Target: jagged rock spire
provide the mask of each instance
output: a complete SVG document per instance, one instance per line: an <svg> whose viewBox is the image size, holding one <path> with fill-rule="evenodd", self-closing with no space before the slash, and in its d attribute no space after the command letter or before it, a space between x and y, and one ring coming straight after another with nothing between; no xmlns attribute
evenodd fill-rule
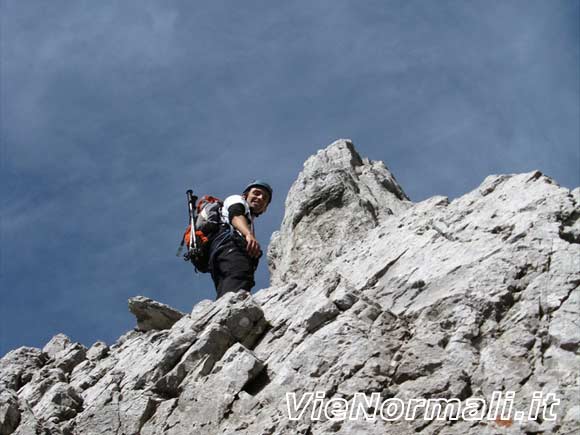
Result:
<svg viewBox="0 0 580 435"><path fill-rule="evenodd" d="M305 161L303 170L291 187L285 202L285 214L280 231L274 234L269 246L268 257L272 285L278 285L300 279L308 279L326 263L342 254L349 244L362 238L370 228L375 228L385 217L405 211L411 204L401 187L383 163L361 158L350 140L341 138Z"/></svg>

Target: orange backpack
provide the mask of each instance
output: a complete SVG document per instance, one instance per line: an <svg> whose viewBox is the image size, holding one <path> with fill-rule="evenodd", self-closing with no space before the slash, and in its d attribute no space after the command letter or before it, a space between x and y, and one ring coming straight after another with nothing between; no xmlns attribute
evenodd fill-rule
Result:
<svg viewBox="0 0 580 435"><path fill-rule="evenodd" d="M195 239L191 236L192 226L191 224L187 227L181 241L178 256L181 252L185 244L188 250L184 257L185 261L191 261L197 271L204 273L208 271L210 253L209 248L213 239L218 232L221 221L221 209L224 203L219 199L209 195L204 195L197 203L195 207L196 212L194 218ZM190 246L192 241L194 246Z"/></svg>

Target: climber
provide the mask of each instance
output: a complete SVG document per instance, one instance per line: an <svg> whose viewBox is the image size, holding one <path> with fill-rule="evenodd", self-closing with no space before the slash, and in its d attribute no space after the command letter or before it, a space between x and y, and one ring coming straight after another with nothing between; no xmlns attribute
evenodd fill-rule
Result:
<svg viewBox="0 0 580 435"><path fill-rule="evenodd" d="M221 213L222 224L218 233L212 242L210 249L209 269L216 288L217 300L226 293L242 290L250 291L255 284L254 274L262 253L259 242L255 239L254 226L254 219L264 213L272 199L272 189L268 183L260 180L255 180L246 187L241 195L233 195L226 198L223 205Z"/></svg>

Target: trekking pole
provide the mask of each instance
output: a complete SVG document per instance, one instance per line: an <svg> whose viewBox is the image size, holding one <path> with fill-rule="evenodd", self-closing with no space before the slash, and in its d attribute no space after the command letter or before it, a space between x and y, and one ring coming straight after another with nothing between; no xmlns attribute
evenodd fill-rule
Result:
<svg viewBox="0 0 580 435"><path fill-rule="evenodd" d="M189 261L197 252L197 243L195 235L195 215L194 217L195 204L197 201L197 196L193 195L193 191L191 189L186 192L188 204L189 216L190 222L189 247L188 251L184 256L184 261Z"/></svg>

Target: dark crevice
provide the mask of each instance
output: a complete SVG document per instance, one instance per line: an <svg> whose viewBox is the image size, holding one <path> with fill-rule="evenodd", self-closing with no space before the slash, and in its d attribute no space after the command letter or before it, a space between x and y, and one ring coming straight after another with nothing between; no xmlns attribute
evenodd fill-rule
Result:
<svg viewBox="0 0 580 435"><path fill-rule="evenodd" d="M335 321L338 316L339 312L337 314L330 318L322 322L316 326L311 329L306 329L308 333L308 335L312 335L316 334L319 330L326 326Z"/></svg>
<svg viewBox="0 0 580 435"><path fill-rule="evenodd" d="M474 396L473 395L472 381L468 374L464 372L463 373L465 377L465 386L460 392L457 397L458 399L463 401L470 397Z"/></svg>
<svg viewBox="0 0 580 435"><path fill-rule="evenodd" d="M117 422L118 424L116 429L114 430L117 435L119 435L122 425L121 415L121 411L120 407L121 405L121 401L117 401L116 407L117 415Z"/></svg>
<svg viewBox="0 0 580 435"><path fill-rule="evenodd" d="M544 359L545 353L548 349L550 347L551 343L548 337L540 337L540 343L539 347L540 357L541 364L544 365Z"/></svg>
<svg viewBox="0 0 580 435"><path fill-rule="evenodd" d="M546 313L544 311L542 307L542 304L540 299L538 299L538 310L539 320L541 321Z"/></svg>
<svg viewBox="0 0 580 435"><path fill-rule="evenodd" d="M181 395L181 388L177 387L169 387L165 381L165 378L162 378L156 382L151 388L150 386L150 390L165 400L175 399Z"/></svg>
<svg viewBox="0 0 580 435"><path fill-rule="evenodd" d="M380 180L379 184L384 187L401 201L410 201L410 199L407 195L402 189L402 188L398 183L393 175L391 174L393 180L386 179Z"/></svg>
<svg viewBox="0 0 580 435"><path fill-rule="evenodd" d="M413 430L416 432L421 432L433 423L436 420L431 419L429 420L425 420L422 422L418 423L418 426Z"/></svg>
<svg viewBox="0 0 580 435"><path fill-rule="evenodd" d="M270 332L273 337L277 339L281 337L285 334L288 329L289 326L286 319L280 323L276 325L271 327L268 332Z"/></svg>
<svg viewBox="0 0 580 435"><path fill-rule="evenodd" d="M254 339L254 341L251 346L247 346L249 350L253 350L257 348L267 335L268 333L274 329L272 325L270 323L266 323L264 328L262 332L259 336Z"/></svg>
<svg viewBox="0 0 580 435"><path fill-rule="evenodd" d="M340 194L342 195L335 197L337 198L332 198L329 200L325 201L325 211L328 211L335 208L341 208L343 204L343 200L342 196L344 195Z"/></svg>
<svg viewBox="0 0 580 435"><path fill-rule="evenodd" d="M271 381L267 369L266 365L263 370L256 376L250 380L243 386L242 391L244 391L252 396L255 396L261 392Z"/></svg>
<svg viewBox="0 0 580 435"><path fill-rule="evenodd" d="M222 417L219 420L220 423L224 421L225 420L229 419L233 412L233 405L235 401L239 399L239 395L237 394L236 394L231 402L227 404L227 406L223 413Z"/></svg>
<svg viewBox="0 0 580 435"><path fill-rule="evenodd" d="M378 218L377 213L374 207L369 201L362 199L359 202L363 209L366 209L370 214L372 218L375 227L378 225Z"/></svg>
<svg viewBox="0 0 580 435"><path fill-rule="evenodd" d="M532 370L531 369L530 374L521 380L519 381L519 385L522 386L523 386L534 376L534 372L533 367Z"/></svg>
<svg viewBox="0 0 580 435"><path fill-rule="evenodd" d="M139 422L139 433L144 426L155 414L159 405L161 403L157 401L150 398L148 402L147 407L144 412Z"/></svg>
<svg viewBox="0 0 580 435"><path fill-rule="evenodd" d="M330 432L331 433L338 433L342 428L343 422L341 421L334 421L328 429Z"/></svg>
<svg viewBox="0 0 580 435"><path fill-rule="evenodd" d="M431 223L431 227L439 234L449 241L453 241L451 242L457 241L456 238L450 235L446 232L437 227L432 221Z"/></svg>
<svg viewBox="0 0 580 435"><path fill-rule="evenodd" d="M576 222L580 219L580 211L574 210L569 216L561 212L557 215L557 218L561 223L559 230L559 237L569 243L574 244L580 244L580 232L574 232L572 228Z"/></svg>
<svg viewBox="0 0 580 435"><path fill-rule="evenodd" d="M580 343L563 343L565 344L560 344L560 347L564 350L575 353L578 353L578 351L580 348Z"/></svg>
<svg viewBox="0 0 580 435"><path fill-rule="evenodd" d="M550 250L548 254L547 260L544 266L542 271L545 272L549 273L551 268L551 264L553 253L554 253L553 248L553 240L550 246Z"/></svg>
<svg viewBox="0 0 580 435"><path fill-rule="evenodd" d="M370 288L374 286L388 271L409 249L406 249L394 259L388 263L381 269L372 276L366 283L363 288L364 289Z"/></svg>
<svg viewBox="0 0 580 435"><path fill-rule="evenodd" d="M463 267L463 265L459 265L450 270L447 274L448 276L451 275Z"/></svg>
<svg viewBox="0 0 580 435"><path fill-rule="evenodd" d="M495 321L499 324L509 310L514 306L516 302L512 293L506 293L501 295L498 303L496 304Z"/></svg>
<svg viewBox="0 0 580 435"><path fill-rule="evenodd" d="M424 280L420 279L420 280L415 281L411 284L410 288L415 289L417 289L425 287L426 284Z"/></svg>
<svg viewBox="0 0 580 435"><path fill-rule="evenodd" d="M437 343L437 345L443 349L445 349L449 343L450 339L450 337L446 335L445 334Z"/></svg>
<svg viewBox="0 0 580 435"><path fill-rule="evenodd" d="M168 400L178 398L181 394L181 388L160 388L156 386L152 386L154 387L150 390L153 392L157 395L164 400Z"/></svg>
<svg viewBox="0 0 580 435"><path fill-rule="evenodd" d="M335 187L330 189L323 189L319 191L303 203L302 203L300 208L293 218L291 227L295 228L305 216L307 216L316 208L321 204L325 204L325 209L329 210L333 208L340 208L343 203L344 188L339 188Z"/></svg>
<svg viewBox="0 0 580 435"><path fill-rule="evenodd" d="M540 171L536 170L531 176L530 178L526 180L526 182L535 181L539 179L543 174Z"/></svg>
<svg viewBox="0 0 580 435"><path fill-rule="evenodd" d="M534 269L534 266L531 264L526 264L526 265L519 267L514 278L515 280L519 280L523 278L524 276L528 274L531 269Z"/></svg>
<svg viewBox="0 0 580 435"><path fill-rule="evenodd" d="M571 283L575 286L570 289L570 290L562 299L558 307L550 311L551 315L552 314L560 309L571 296L574 291L578 289L579 282L575 281Z"/></svg>
<svg viewBox="0 0 580 435"><path fill-rule="evenodd" d="M567 242L571 244L580 244L580 234L579 236L575 236L573 232L569 231L565 231L565 229L564 228L560 228L559 233L559 237Z"/></svg>

